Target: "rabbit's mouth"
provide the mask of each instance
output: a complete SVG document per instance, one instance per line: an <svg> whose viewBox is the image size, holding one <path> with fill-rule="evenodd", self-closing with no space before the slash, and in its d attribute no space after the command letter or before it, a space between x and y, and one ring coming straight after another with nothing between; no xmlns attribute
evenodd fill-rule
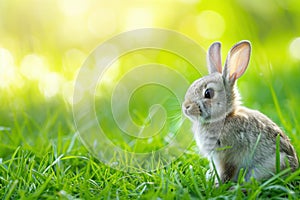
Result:
<svg viewBox="0 0 300 200"><path fill-rule="evenodd" d="M185 101L182 106L183 111L186 116L191 117L200 117L202 113L202 111L201 107L198 103L189 101Z"/></svg>

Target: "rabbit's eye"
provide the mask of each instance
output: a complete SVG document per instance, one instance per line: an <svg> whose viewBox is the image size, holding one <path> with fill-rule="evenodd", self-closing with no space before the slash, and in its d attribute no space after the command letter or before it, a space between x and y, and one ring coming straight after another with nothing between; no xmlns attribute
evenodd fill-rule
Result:
<svg viewBox="0 0 300 200"><path fill-rule="evenodd" d="M210 88L208 89L206 89L204 93L204 97L209 99L213 98L214 94L214 90Z"/></svg>

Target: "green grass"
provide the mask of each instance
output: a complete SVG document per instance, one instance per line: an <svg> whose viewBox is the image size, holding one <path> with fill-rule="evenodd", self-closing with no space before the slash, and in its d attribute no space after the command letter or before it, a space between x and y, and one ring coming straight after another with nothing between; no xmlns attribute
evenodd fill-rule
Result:
<svg viewBox="0 0 300 200"><path fill-rule="evenodd" d="M201 198L234 199L279 198L299 199L299 170L286 177L280 176L284 173L275 176L269 180L262 183L253 180L249 183L230 183L222 185L216 189L212 180L206 180L205 175L207 168L207 161L202 159L197 155L185 155L170 165L156 172L147 172L127 173L114 170L101 164L77 145L71 146L71 151L59 154L54 145L50 148L46 154L42 156L38 156L32 152L21 147L17 148L10 158L2 162L0 169L1 175L0 179L1 183L1 196L5 199L39 199L43 198L56 199L73 199L77 198L84 199L123 199L130 198L134 199L138 198L147 199L194 199Z"/></svg>
<svg viewBox="0 0 300 200"><path fill-rule="evenodd" d="M228 183L216 188L213 179L206 180L205 175L208 168L208 161L197 154L194 143L188 152L169 165L156 171L148 172L141 170L130 173L119 171L106 166L91 155L82 144L74 127L71 110L61 99L45 99L39 95L35 103L28 103L23 110L11 110L12 106L9 104L1 109L2 127L0 133L1 142L0 147L1 162L0 167L0 196L4 199L129 199L245 199L300 199L300 169L290 174L286 171L279 172L270 179L263 182L259 182L253 179L249 182L244 182L241 173L238 183ZM261 93L269 93L269 97L261 107L265 114L268 109L264 105L275 105L276 110L275 115L271 116L288 134L299 153L299 137L296 133L300 132L299 127L296 123L299 116L299 108L295 106L297 99L291 99L288 105L282 104L286 96L291 98L294 88L289 88L283 93L277 92L276 88L263 86ZM260 102L259 98L255 101L246 100L247 105L254 107L256 102ZM26 97L25 92L19 94L19 98ZM258 81L256 87L261 87L262 81ZM254 98L260 94L251 93ZM253 76L250 71L249 76Z"/></svg>

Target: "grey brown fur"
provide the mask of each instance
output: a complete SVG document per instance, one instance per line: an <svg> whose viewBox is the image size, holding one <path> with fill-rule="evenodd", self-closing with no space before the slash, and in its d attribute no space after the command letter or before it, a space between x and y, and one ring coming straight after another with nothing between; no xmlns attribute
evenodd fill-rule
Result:
<svg viewBox="0 0 300 200"><path fill-rule="evenodd" d="M236 86L236 81L246 70L249 62L251 49L250 41L241 41L232 47L227 57L223 71L221 64L221 56L220 52L221 44L217 42L212 44L209 49L207 56L209 75L197 80L191 85L186 94L182 108L184 113L193 123L193 130L196 142L202 154L214 163L218 174L222 182L233 181L237 180L240 169L246 170L245 180L249 180L251 176L259 180L266 179L276 172L276 137L280 134L280 164L281 170L289 166L294 172L298 167L298 159L295 151L288 138L276 124L263 114L258 111L249 109L240 105L240 98Z"/></svg>

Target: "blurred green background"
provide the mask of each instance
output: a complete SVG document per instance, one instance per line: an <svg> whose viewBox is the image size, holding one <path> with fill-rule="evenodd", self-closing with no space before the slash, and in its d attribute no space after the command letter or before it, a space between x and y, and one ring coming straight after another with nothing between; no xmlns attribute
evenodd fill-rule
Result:
<svg viewBox="0 0 300 200"><path fill-rule="evenodd" d="M296 0L267 0L263 1L235 0L228 1L206 0L163 0L145 1L135 0L129 1L113 0L109 1L83 0L28 0L24 1L16 0L0 0L0 153L0 157L7 157L17 146L22 145L40 154L46 152L50 140L58 145L63 142L64 138L72 137L75 131L72 119L71 105L75 78L80 67L89 54L99 44L119 33L138 28L153 27L170 29L186 35L201 45L205 50L213 42L217 40L222 42L223 61L230 47L240 40L245 39L252 41L253 50L249 68L238 84L245 104L250 107L260 110L269 116L285 130L294 141L300 138L296 130L300 130L298 120L300 116L300 109L298 104L300 100L300 2ZM196 80L196 76L190 75L190 81ZM295 144L299 150L300 144Z"/></svg>

